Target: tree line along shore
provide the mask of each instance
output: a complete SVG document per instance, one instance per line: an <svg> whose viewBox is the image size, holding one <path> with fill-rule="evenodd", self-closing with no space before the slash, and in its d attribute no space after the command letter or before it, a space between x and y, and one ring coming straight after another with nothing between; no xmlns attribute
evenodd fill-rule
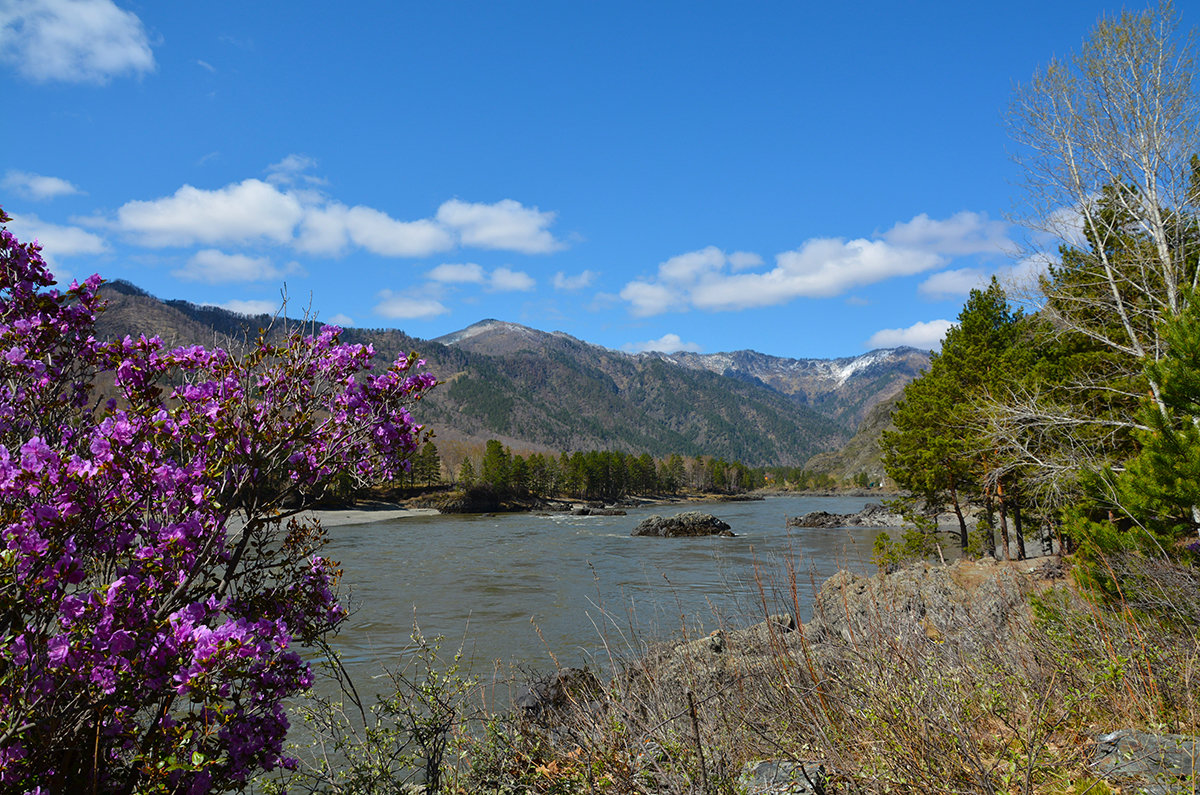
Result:
<svg viewBox="0 0 1200 795"><path fill-rule="evenodd" d="M814 589L811 620L796 559L741 585L756 615L718 616L719 628L701 633L682 615L677 638L638 637L626 616L603 614L604 669L481 674L415 627L406 651L384 666L385 693L373 700L350 681L331 641L348 618L338 588L353 576L322 555L323 529L299 516L318 496L405 481L407 461L425 467L420 427L409 411L436 382L415 354L374 369L368 347L343 343L336 329L301 328L283 340L254 339L239 351L167 346L159 338L96 340L99 276L58 289L38 247L0 227L0 514L0 790L21 793L603 793L641 795L976 793L1056 795L1196 792L1200 730L1200 104L1195 42L1168 5L1103 18L1073 56L1052 61L1016 90L1007 120L1027 182L1023 212L1035 249L1020 261L1034 273L1022 290L994 281L973 291L926 374L907 387L881 448L890 477L904 489L911 529L878 549L879 575L839 574ZM510 492L556 490L604 501L636 488L749 488L769 475L714 459L647 459L611 452L518 456L494 441L459 479ZM947 567L927 561L932 507L953 512L965 559ZM1035 528L1061 553L1038 561L1004 560ZM305 721L307 742L296 744L293 720Z"/></svg>

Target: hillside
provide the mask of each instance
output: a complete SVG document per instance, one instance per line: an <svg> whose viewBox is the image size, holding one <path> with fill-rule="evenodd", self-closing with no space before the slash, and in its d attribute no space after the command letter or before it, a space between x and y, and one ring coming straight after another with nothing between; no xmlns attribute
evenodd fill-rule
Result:
<svg viewBox="0 0 1200 795"><path fill-rule="evenodd" d="M926 369L929 363L929 353L908 346L891 349L878 349L859 356L834 359L793 359L773 356L746 350L729 353L699 354L682 352L669 355L655 354L690 368L701 369L735 378L754 380L824 414L855 428L870 415L875 407L896 397L906 384Z"/></svg>
<svg viewBox="0 0 1200 795"><path fill-rule="evenodd" d="M840 449L819 453L807 462L805 468L829 474L841 480L848 480L861 473L866 473L871 482L882 482L885 473L881 459L880 439L884 431L892 427L890 414L902 395L898 392L884 401L876 403L859 425L856 434Z"/></svg>
<svg viewBox="0 0 1200 795"><path fill-rule="evenodd" d="M345 341L371 343L383 358L418 350L442 383L413 413L441 436L480 440L492 438L550 450L610 449L649 454L713 455L754 465L801 465L820 452L839 449L853 434L861 416L900 389L920 366L921 355L911 349L877 351L850 360L791 360L745 351L734 354L624 354L584 342L559 332L547 333L515 324L489 320L434 340L422 340L392 329L346 329ZM182 301L161 301L124 282L105 286L109 307L98 324L99 335L107 337L156 332L170 344L198 343L226 345L271 323L267 315L254 318Z"/></svg>

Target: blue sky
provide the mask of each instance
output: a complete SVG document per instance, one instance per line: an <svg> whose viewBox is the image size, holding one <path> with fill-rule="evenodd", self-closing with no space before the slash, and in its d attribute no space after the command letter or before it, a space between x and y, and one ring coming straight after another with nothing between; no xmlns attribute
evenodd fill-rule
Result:
<svg viewBox="0 0 1200 795"><path fill-rule="evenodd" d="M1072 53L1100 16L1121 7L1097 2L920 3L682 2L209 2L201 4L91 0L0 0L0 92L7 106L0 130L0 199L18 236L38 238L59 276L124 278L157 295L255 312L277 308L285 285L291 315L311 306L323 320L364 327L394 327L430 339L489 317L555 330L615 349L755 350L790 357L836 357L900 343L933 347L973 285L993 274L1025 273L1020 230L1007 221L1023 194L1002 119L1013 88L1053 56Z"/></svg>

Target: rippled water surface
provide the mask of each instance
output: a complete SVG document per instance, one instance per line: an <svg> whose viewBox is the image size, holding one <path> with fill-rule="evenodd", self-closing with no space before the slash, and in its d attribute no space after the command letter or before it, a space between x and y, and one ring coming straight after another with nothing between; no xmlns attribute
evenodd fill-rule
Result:
<svg viewBox="0 0 1200 795"><path fill-rule="evenodd" d="M868 570L871 546L878 529L786 529L785 518L816 510L844 513L858 510L869 500L849 497L773 497L762 501L639 507L617 517L518 514L414 517L330 528L329 555L341 561L355 612L337 642L352 670L377 671L379 663L393 661L407 643L415 616L426 636L445 635L449 647L466 638L467 665L479 671L498 661L546 668L552 652L562 665L603 664L605 643L622 652L630 650L630 638L661 637L680 630L681 621L715 627L719 616L762 616L759 580L778 584L788 600L786 561L790 559L797 574L801 620L808 619L813 586L840 568ZM709 512L729 523L737 536L667 539L630 537L638 521L654 513L669 516L689 509ZM772 613L786 608L781 602L767 604Z"/></svg>

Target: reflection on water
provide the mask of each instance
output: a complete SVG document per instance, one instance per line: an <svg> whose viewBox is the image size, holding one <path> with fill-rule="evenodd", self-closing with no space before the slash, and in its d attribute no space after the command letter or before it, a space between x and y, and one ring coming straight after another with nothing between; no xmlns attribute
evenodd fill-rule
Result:
<svg viewBox="0 0 1200 795"><path fill-rule="evenodd" d="M415 517L331 528L328 554L342 562L354 612L337 641L352 672L375 674L380 663L391 664L406 646L415 616L426 636L445 635L449 647L465 638L467 667L484 671L497 661L545 668L551 665L551 652L562 665L598 664L605 642L619 646L680 631L681 624L715 626L719 616L762 616L764 582L786 586L788 560L798 576L801 620L809 618L812 588L840 568L868 570L871 545L879 530L856 528L838 530L785 528L785 518L816 510L844 513L859 510L868 500L862 498L776 497L760 501L632 508L627 516L508 515ZM693 509L709 512L731 524L736 538L633 538L629 534L640 520L654 513L669 515ZM782 586L766 605L771 612L788 609L792 595Z"/></svg>

